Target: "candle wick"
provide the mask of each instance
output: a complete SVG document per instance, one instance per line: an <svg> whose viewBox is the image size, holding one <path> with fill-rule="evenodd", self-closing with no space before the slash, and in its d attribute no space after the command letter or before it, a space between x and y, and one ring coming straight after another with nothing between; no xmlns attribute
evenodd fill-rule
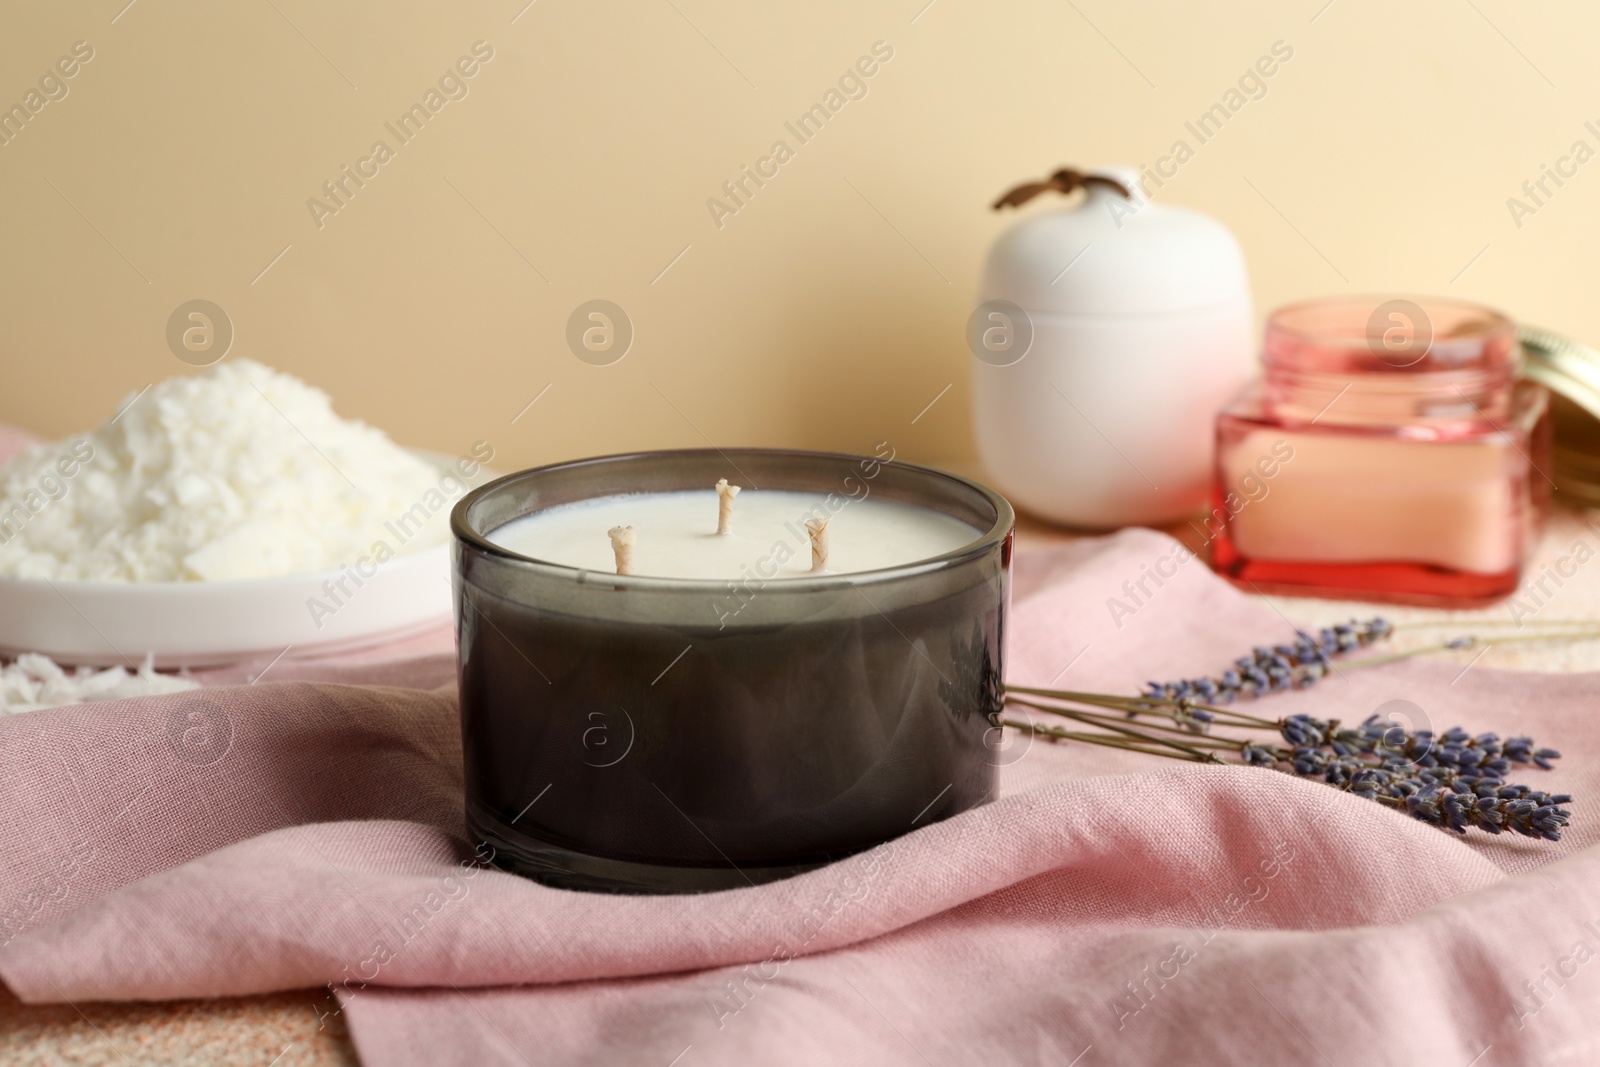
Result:
<svg viewBox="0 0 1600 1067"><path fill-rule="evenodd" d="M725 478L717 482L715 488L719 498L719 512L717 532L720 536L732 534L731 523L734 497L741 491L741 487L736 485L731 486Z"/></svg>
<svg viewBox="0 0 1600 1067"><path fill-rule="evenodd" d="M632 525L612 527L608 532L615 553L616 571L619 575L633 574L633 552L637 538L636 531Z"/></svg>
<svg viewBox="0 0 1600 1067"><path fill-rule="evenodd" d="M829 550L827 531L829 520L827 516L810 518L804 523L809 535L812 558L812 572L821 572L827 569Z"/></svg>

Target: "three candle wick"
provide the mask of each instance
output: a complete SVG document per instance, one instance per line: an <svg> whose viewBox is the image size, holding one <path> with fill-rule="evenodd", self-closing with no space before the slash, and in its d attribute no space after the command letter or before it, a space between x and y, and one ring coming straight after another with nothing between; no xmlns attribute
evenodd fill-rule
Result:
<svg viewBox="0 0 1600 1067"><path fill-rule="evenodd" d="M617 575L629 575L634 573L634 552L637 542L637 533L633 525L620 525L611 528L608 533L614 551ZM809 536L812 561L811 573L826 572L829 552L828 535L829 516L812 516L804 524ZM719 504L717 530L718 535L727 536L732 534L733 500L742 490L742 486L732 485L724 477L715 484Z"/></svg>

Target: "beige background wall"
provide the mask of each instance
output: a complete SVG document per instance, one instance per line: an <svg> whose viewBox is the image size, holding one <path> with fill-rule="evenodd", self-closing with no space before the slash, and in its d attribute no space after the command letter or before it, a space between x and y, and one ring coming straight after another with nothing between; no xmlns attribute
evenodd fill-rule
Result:
<svg viewBox="0 0 1600 1067"><path fill-rule="evenodd" d="M1587 164L1518 228L1505 201L1582 138L1598 150L1600 11L1575 1L1529 5L1500 0L1166 3L863 0L797 3L672 0L321 4L313 0L97 0L93 4L8 5L0 25L0 104L16 103L80 39L96 54L0 153L0 419L55 437L94 424L146 383L190 370L166 348L165 321L187 299L215 300L235 323L234 355L261 359L327 388L342 412L380 425L404 442L454 452L488 438L504 467L629 448L744 443L865 450L887 437L907 456L945 460L971 454L963 331L987 244L1005 222L985 206L1011 183L1068 162L1153 161L1260 56L1282 39L1295 56L1156 197L1211 212L1235 229L1250 259L1258 306L1339 290L1451 292L1497 304L1520 318L1600 342L1592 272L1600 242L1600 161ZM345 164L354 165L395 120L481 39L495 57L320 230L305 203ZM621 304L638 331L630 354L608 368L580 363L563 340L568 314L591 297ZM816 139L801 147L784 128L880 39L894 55ZM719 231L705 201L783 137L796 156ZM513 425L511 419L548 384L551 390Z"/></svg>

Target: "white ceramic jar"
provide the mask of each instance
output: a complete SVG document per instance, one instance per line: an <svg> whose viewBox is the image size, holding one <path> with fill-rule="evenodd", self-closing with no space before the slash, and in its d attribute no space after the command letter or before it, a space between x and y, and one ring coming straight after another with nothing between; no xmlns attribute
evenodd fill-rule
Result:
<svg viewBox="0 0 1600 1067"><path fill-rule="evenodd" d="M1212 478L1214 417L1254 372L1252 312L1244 259L1235 238L1221 223L1195 211L1152 203L1141 195L1133 168L1105 167L1092 172L1115 179L1132 192L1132 200L1103 185L1090 185L1081 203L1050 211L1032 211L998 237L987 262L980 305L967 331L973 350L973 397L976 444L990 479L1012 502L1040 517L1068 525L1099 528L1171 522L1197 510L1207 501Z"/></svg>

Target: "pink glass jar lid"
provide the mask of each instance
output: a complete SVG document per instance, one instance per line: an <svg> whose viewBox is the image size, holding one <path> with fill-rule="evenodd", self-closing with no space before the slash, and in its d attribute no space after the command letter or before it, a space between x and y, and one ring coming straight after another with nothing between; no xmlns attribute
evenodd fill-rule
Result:
<svg viewBox="0 0 1600 1067"><path fill-rule="evenodd" d="M1433 297L1393 297L1352 295L1317 299L1280 307L1267 318L1262 359L1269 374L1276 371L1322 374L1480 372L1491 378L1515 375L1521 355L1514 323L1498 311L1473 303Z"/></svg>

